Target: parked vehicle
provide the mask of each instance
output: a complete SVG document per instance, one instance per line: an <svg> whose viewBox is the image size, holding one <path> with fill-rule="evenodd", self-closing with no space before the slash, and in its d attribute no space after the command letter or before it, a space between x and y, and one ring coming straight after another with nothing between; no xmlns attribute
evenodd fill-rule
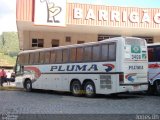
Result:
<svg viewBox="0 0 160 120"><path fill-rule="evenodd" d="M149 87L148 89L149 93L154 94L159 94L160 96L160 43L154 43L152 44L148 44L148 64L149 62L148 67L148 73Z"/></svg>
<svg viewBox="0 0 160 120"><path fill-rule="evenodd" d="M31 50L23 51L18 54L15 71L16 71L16 86L18 87L25 88L27 92L32 90L32 88L38 89L42 89L62 91L70 91L73 95L77 96L84 93L88 97L92 97L96 94L112 94L124 92L143 91L148 89L147 72L148 66L147 49L147 45L145 40L140 38L132 37L117 37L109 39L97 42L93 42L73 45L63 46L52 48L44 48L35 50Z"/></svg>

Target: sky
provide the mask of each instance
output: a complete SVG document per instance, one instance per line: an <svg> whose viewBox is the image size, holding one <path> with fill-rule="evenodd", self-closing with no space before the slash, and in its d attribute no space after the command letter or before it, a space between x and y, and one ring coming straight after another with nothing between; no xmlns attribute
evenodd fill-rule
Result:
<svg viewBox="0 0 160 120"><path fill-rule="evenodd" d="M0 35L3 31L4 32L10 31L9 32L13 31L17 31L16 22L16 0L0 0Z"/></svg>
<svg viewBox="0 0 160 120"><path fill-rule="evenodd" d="M16 0L0 0L0 35L3 32L8 32L17 31L16 20ZM68 0L68 2L82 3L93 4L103 5L110 6L116 6L133 7L150 8L160 8L160 0Z"/></svg>

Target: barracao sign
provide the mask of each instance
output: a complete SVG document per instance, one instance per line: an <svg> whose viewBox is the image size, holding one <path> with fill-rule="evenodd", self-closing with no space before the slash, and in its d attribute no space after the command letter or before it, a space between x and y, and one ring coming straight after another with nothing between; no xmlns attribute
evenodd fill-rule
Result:
<svg viewBox="0 0 160 120"><path fill-rule="evenodd" d="M87 9L87 10L86 14L84 14L86 10L85 8L84 10L81 8L74 8L74 19L83 19L87 20L91 19L93 20L97 20L97 19L101 21L110 21L123 22L127 22L128 20L133 23L151 23L149 22L154 21L154 23L159 24L160 24L160 12L154 13L155 14L151 15L148 9L146 11L145 9L140 11L141 12L135 11L124 11L126 10L122 11L114 10L108 11L104 9L94 10L96 9L90 9L92 8ZM99 16L96 16L97 15Z"/></svg>

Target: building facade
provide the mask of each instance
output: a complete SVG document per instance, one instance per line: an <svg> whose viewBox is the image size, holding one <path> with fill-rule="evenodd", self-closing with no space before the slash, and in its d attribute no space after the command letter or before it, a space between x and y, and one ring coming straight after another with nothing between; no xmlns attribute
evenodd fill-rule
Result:
<svg viewBox="0 0 160 120"><path fill-rule="evenodd" d="M20 44L20 49L23 50L51 47L61 46L65 45L76 44L87 42L93 42L102 40L108 38L120 36L132 36L144 38L149 42L147 43L160 42L160 8L146 8L128 7L110 6L102 5L84 4L68 2L65 0L17 0L17 13L16 17L17 21L17 26Z"/></svg>

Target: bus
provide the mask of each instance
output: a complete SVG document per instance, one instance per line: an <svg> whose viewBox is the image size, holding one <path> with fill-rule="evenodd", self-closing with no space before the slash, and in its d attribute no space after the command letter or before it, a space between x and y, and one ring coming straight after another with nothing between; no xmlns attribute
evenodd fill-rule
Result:
<svg viewBox="0 0 160 120"><path fill-rule="evenodd" d="M148 44L148 64L149 62L148 67L148 72L149 88L149 93L154 94L158 94L159 96L160 92L160 43L154 43L152 44Z"/></svg>
<svg viewBox="0 0 160 120"><path fill-rule="evenodd" d="M147 45L145 40L140 38L132 37L116 37L101 41L70 45L50 48L45 48L33 50L28 50L20 52L17 57L15 73L16 73L16 86L22 88L23 88L27 91L31 91L33 89L42 89L46 90L67 91L71 92L75 96L79 96L83 94L87 97L92 97L96 94L115 94L124 92L139 91L144 91L148 89L147 70L148 72L148 62Z"/></svg>

